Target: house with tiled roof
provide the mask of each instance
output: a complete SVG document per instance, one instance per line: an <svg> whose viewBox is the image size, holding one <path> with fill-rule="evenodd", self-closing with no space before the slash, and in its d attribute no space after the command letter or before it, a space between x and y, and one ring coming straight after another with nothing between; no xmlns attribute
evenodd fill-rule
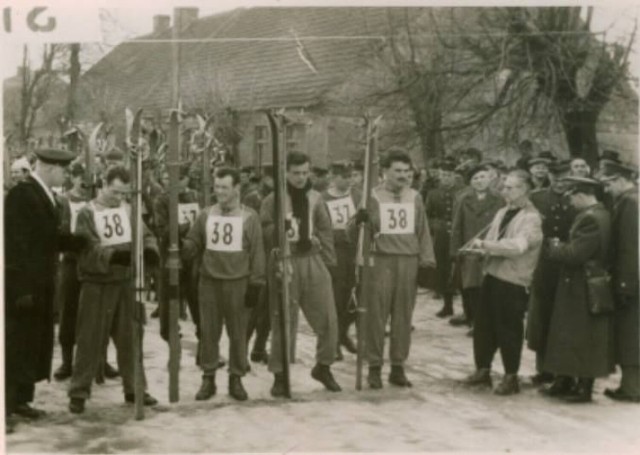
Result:
<svg viewBox="0 0 640 455"><path fill-rule="evenodd" d="M271 8L241 8L200 19L196 8L182 8L177 25L180 31L180 97L183 110L192 113L230 113L231 128L237 133L230 146L236 161L242 165L260 165L271 163L269 139L266 119L260 110L283 107L300 121L288 130L287 145L289 150L299 150L311 154L314 164L324 165L336 159L357 158L362 154L362 132L358 120L364 106L351 104L348 95L357 90L361 79L376 79L374 60L402 20L417 20L434 12L432 8L411 8L408 17L405 8L344 7ZM125 107L145 109L146 119L158 128L163 128L171 105L171 19L167 16L155 16L153 33L120 44L85 73L82 78L86 111L84 116L96 119L99 112L106 112L123 124ZM606 108L597 136L609 148L617 148L625 155L635 155L637 139L637 97L634 92L630 98L625 97ZM516 161L509 148L498 149L495 144L499 134L487 128L467 143L510 162ZM561 129L531 138L542 148L567 153L566 143ZM425 161L417 145L411 151L419 165ZM447 150L459 147L454 133L447 140ZM615 121L621 107L626 114L623 122ZM408 115L398 121L411 121ZM388 145L382 137L381 147Z"/></svg>

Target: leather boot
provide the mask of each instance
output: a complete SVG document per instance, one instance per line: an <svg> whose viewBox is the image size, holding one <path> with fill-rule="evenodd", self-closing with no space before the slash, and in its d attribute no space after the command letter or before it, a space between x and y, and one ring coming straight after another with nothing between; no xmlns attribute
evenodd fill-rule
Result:
<svg viewBox="0 0 640 455"><path fill-rule="evenodd" d="M444 295L444 304L442 308L439 312L435 313L438 318L445 318L453 315L454 314L453 309L453 301L452 296L446 295Z"/></svg>
<svg viewBox="0 0 640 455"><path fill-rule="evenodd" d="M80 414L84 412L85 410L85 399L81 398L71 398L69 403L68 408L70 412L76 414Z"/></svg>
<svg viewBox="0 0 640 455"><path fill-rule="evenodd" d="M403 366L399 365L391 365L391 371L388 378L389 382L394 385L401 387L412 387L412 383L408 380L405 374Z"/></svg>
<svg viewBox="0 0 640 455"><path fill-rule="evenodd" d="M369 387L372 389L383 389L383 384L381 378L381 366L369 366L369 370L367 379Z"/></svg>
<svg viewBox="0 0 640 455"><path fill-rule="evenodd" d="M203 375L202 379L202 383L200 388L194 398L198 401L203 401L209 399L216 394L215 376L205 376Z"/></svg>
<svg viewBox="0 0 640 455"><path fill-rule="evenodd" d="M312 369L311 374L312 378L322 383L327 390L333 392L337 392L341 391L341 387L339 385L335 380L328 365L316 364L316 366Z"/></svg>
<svg viewBox="0 0 640 455"><path fill-rule="evenodd" d="M143 405L146 406L154 406L158 404L158 400L156 399L147 392L145 392L143 398ZM133 393L126 393L125 396L125 402L127 403L131 403L131 404L135 403L135 394Z"/></svg>
<svg viewBox="0 0 640 455"><path fill-rule="evenodd" d="M592 401L592 391L594 382L594 378L579 378L577 382L576 386L571 393L563 397L564 401L568 403L587 403Z"/></svg>
<svg viewBox="0 0 640 455"><path fill-rule="evenodd" d="M472 373L462 382L466 385L471 386L485 386L492 387L492 381L489 369L481 368Z"/></svg>
<svg viewBox="0 0 640 455"><path fill-rule="evenodd" d="M233 374L229 374L229 380L228 387L230 396L239 401L247 401L248 397L247 393L243 386L240 376Z"/></svg>
<svg viewBox="0 0 640 455"><path fill-rule="evenodd" d="M506 396L515 394L519 393L519 382L517 374L505 374L501 382L494 391L494 394L501 396Z"/></svg>
<svg viewBox="0 0 640 455"><path fill-rule="evenodd" d="M355 354L357 353L357 347L353 340L345 333L341 338L340 340L340 344L350 353Z"/></svg>
<svg viewBox="0 0 640 455"><path fill-rule="evenodd" d="M573 378L568 376L557 376L554 381L549 387L540 389L540 394L551 397L561 397L570 395L575 386L575 382Z"/></svg>
<svg viewBox="0 0 640 455"><path fill-rule="evenodd" d="M119 371L112 366L106 361L104 363L104 376L108 379L114 379L120 376L120 375Z"/></svg>
<svg viewBox="0 0 640 455"><path fill-rule="evenodd" d="M72 375L73 348L73 347L64 346L62 349L62 365L55 371L53 376L56 380L61 381L70 378Z"/></svg>

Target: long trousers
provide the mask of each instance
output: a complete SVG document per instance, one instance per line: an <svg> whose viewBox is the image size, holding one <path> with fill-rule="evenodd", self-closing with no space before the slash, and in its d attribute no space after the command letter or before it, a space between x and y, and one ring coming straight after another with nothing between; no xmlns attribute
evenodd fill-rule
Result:
<svg viewBox="0 0 640 455"><path fill-rule="evenodd" d="M191 261L184 261L180 270L179 281L181 305L182 307L182 300L186 300L190 313L196 329L196 337L200 339L200 319L198 299L198 284L197 273L198 263ZM171 296L169 279L170 273L166 266L166 262L162 260L160 276L161 275L160 293L158 298L159 304L160 330L161 336L166 342L169 338L169 323L170 301Z"/></svg>
<svg viewBox="0 0 640 455"><path fill-rule="evenodd" d="M246 328L249 315L249 311L244 304L245 295L247 290L248 279L223 280L201 277L198 290L199 296L200 326L201 324L199 350L200 366L205 376L214 376L219 363L219 343L224 325L229 339L229 373L239 376L243 376L247 369L247 349Z"/></svg>
<svg viewBox="0 0 640 455"><path fill-rule="evenodd" d="M481 287L469 287L471 288L462 289L461 294L462 298L463 310L469 324L473 323L477 309L480 305L481 293Z"/></svg>
<svg viewBox="0 0 640 455"><path fill-rule="evenodd" d="M250 312L247 328L247 341L248 343L255 331L255 337L252 350L254 352L266 352L266 346L271 329L269 309L269 303L268 296L269 294L268 283L267 286L263 286L260 293L255 307Z"/></svg>
<svg viewBox="0 0 640 455"><path fill-rule="evenodd" d="M76 332L76 348L73 372L68 392L69 397L86 399L90 397L92 382L103 359L104 348L110 335L114 342L117 353L117 363L122 379L124 394L134 393L134 352L133 340L135 303L132 301L130 281L110 283L99 283L83 282L81 288L79 302ZM146 387L146 380L143 368L143 379Z"/></svg>
<svg viewBox="0 0 640 455"><path fill-rule="evenodd" d="M58 339L63 349L72 349L75 343L76 333L75 335L81 285L77 276L77 263L74 261L61 261L60 280L61 314Z"/></svg>
<svg viewBox="0 0 640 455"><path fill-rule="evenodd" d="M374 260L371 288L363 292L367 302L365 337L367 359L369 366L383 366L386 321L390 318L390 339L389 354L391 365L402 366L408 358L411 344L411 321L415 304L418 263L418 257L394 255L385 256L375 255Z"/></svg>
<svg viewBox="0 0 640 455"><path fill-rule="evenodd" d="M290 291L289 314L290 356L293 360L295 356L295 342L297 331L299 309L301 309L317 338L316 349L316 362L323 365L331 365L335 359L338 336L337 319L334 301L330 273L318 253L304 256L293 256L290 261L292 268ZM277 299L270 302L272 335L271 342L271 350L269 358L269 370L273 373L282 372L282 335L279 322L279 303Z"/></svg>
<svg viewBox="0 0 640 455"><path fill-rule="evenodd" d="M331 275L334 299L335 303L338 323L338 338L346 337L350 326L356 321L356 312L349 312L349 304L352 292L355 282L355 254L352 249L341 247L335 248L337 259L337 265L329 269Z"/></svg>
<svg viewBox="0 0 640 455"><path fill-rule="evenodd" d="M485 275L482 286L482 294L479 307L475 317L473 342L475 362L478 369L490 369L495 353L499 348L506 374L517 374L519 369L524 338L524 317L527 305L528 296L524 287L503 281L491 275Z"/></svg>

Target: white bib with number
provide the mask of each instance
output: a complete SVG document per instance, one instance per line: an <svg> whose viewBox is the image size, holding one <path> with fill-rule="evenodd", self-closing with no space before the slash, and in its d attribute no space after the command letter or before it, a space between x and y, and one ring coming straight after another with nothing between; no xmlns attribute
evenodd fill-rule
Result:
<svg viewBox="0 0 640 455"><path fill-rule="evenodd" d="M97 231L100 238L100 242L102 246L111 246L129 243L132 241L132 233L131 224L125 205L117 208L106 209L101 211L94 210L94 219Z"/></svg>
<svg viewBox="0 0 640 455"><path fill-rule="evenodd" d="M198 202L192 203L184 203L178 204L178 223L181 224L188 223L191 225L193 225L200 210Z"/></svg>
<svg viewBox="0 0 640 455"><path fill-rule="evenodd" d="M69 202L71 219L70 220L70 227L71 233L75 233L77 224L77 217L79 212L86 204L86 202Z"/></svg>
<svg viewBox="0 0 640 455"><path fill-rule="evenodd" d="M300 228L298 219L294 217L290 212L287 216L287 219L290 220L290 229L286 232L287 240L290 242L298 242L300 238L299 231Z"/></svg>
<svg viewBox="0 0 640 455"><path fill-rule="evenodd" d="M330 213L333 230L345 230L350 218L355 215L355 207L353 200L350 196L346 196L346 197L325 202Z"/></svg>
<svg viewBox="0 0 640 455"><path fill-rule="evenodd" d="M380 232L383 234L415 234L415 203L380 203L380 215L381 227Z"/></svg>
<svg viewBox="0 0 640 455"><path fill-rule="evenodd" d="M236 252L242 251L243 223L243 216L231 216L209 215L207 219L206 227L207 241L207 249L213 251Z"/></svg>

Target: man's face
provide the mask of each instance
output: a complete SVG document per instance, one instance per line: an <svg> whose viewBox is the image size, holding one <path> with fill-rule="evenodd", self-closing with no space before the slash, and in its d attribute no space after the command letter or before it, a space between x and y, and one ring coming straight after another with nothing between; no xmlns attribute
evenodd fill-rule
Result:
<svg viewBox="0 0 640 455"><path fill-rule="evenodd" d="M246 172L241 172L240 175L240 183L243 185L245 185L249 183L250 179L250 173Z"/></svg>
<svg viewBox="0 0 640 455"><path fill-rule="evenodd" d="M22 169L13 169L15 170L11 170L11 179L16 183L20 182L21 181L25 178L25 174Z"/></svg>
<svg viewBox="0 0 640 455"><path fill-rule="evenodd" d="M169 174L166 172L162 174L160 181L161 185L165 188L168 188L170 183L170 181Z"/></svg>
<svg viewBox="0 0 640 455"><path fill-rule="evenodd" d="M287 181L295 188L301 189L304 188L308 181L310 172L309 169L310 167L308 162L303 164L297 165L290 165L286 173Z"/></svg>
<svg viewBox="0 0 640 455"><path fill-rule="evenodd" d="M118 177L110 183L106 185L103 189L103 196L113 203L114 205L122 203L127 197L130 192L130 184L122 182Z"/></svg>
<svg viewBox="0 0 640 455"><path fill-rule="evenodd" d="M455 182L455 176L453 172L441 169L440 172L439 179L442 186L447 187L452 187Z"/></svg>
<svg viewBox="0 0 640 455"><path fill-rule="evenodd" d="M507 202L512 202L516 201L520 199L527 194L527 185L518 178L513 176L508 176L506 179L502 188L502 194Z"/></svg>
<svg viewBox="0 0 640 455"><path fill-rule="evenodd" d="M396 188L407 187L411 184L412 180L413 172L412 168L409 164L398 161L394 161L390 166L384 173L385 182L388 182L392 187Z"/></svg>
<svg viewBox="0 0 640 455"><path fill-rule="evenodd" d="M587 198L585 194L577 192L574 192L569 195L568 199L571 206L576 209L580 209L584 207L588 204Z"/></svg>
<svg viewBox="0 0 640 455"><path fill-rule="evenodd" d="M542 163L538 163L531 166L530 171L533 176L538 179L544 179L548 174L548 167L546 164Z"/></svg>
<svg viewBox="0 0 640 455"><path fill-rule="evenodd" d="M351 185L357 187L358 187L362 186L363 182L363 172L360 170L352 170L351 175Z"/></svg>
<svg viewBox="0 0 640 455"><path fill-rule="evenodd" d="M54 187L59 187L64 185L67 178L67 165L50 165L50 173L51 185Z"/></svg>
<svg viewBox="0 0 640 455"><path fill-rule="evenodd" d="M624 192L626 188L626 180L620 177L615 177L610 179L602 180L604 187L605 192L606 192L615 198Z"/></svg>
<svg viewBox="0 0 640 455"><path fill-rule="evenodd" d="M489 173L488 171L481 171L476 173L475 173L470 182L471 187L478 192L482 192L486 191L488 187L490 182Z"/></svg>
<svg viewBox="0 0 640 455"><path fill-rule="evenodd" d="M585 160L581 159L574 159L570 165L571 173L573 176L584 177L589 177L590 173L590 168Z"/></svg>
<svg viewBox="0 0 640 455"><path fill-rule="evenodd" d="M332 181L335 188L342 192L346 191L349 187L350 185L350 178L340 173L336 173L338 174L332 174Z"/></svg>
<svg viewBox="0 0 640 455"><path fill-rule="evenodd" d="M235 200L238 195L239 185L234 186L232 176L228 175L224 177L217 177L214 184L214 192L216 196L218 202L223 205L227 205L231 202Z"/></svg>

